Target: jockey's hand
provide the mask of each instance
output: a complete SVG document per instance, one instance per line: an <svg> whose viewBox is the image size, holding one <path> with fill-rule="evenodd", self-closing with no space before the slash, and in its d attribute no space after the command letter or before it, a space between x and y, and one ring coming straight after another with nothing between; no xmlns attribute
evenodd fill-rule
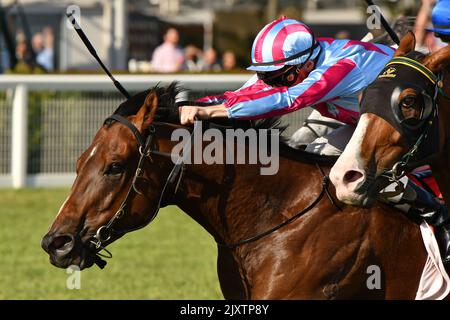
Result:
<svg viewBox="0 0 450 320"><path fill-rule="evenodd" d="M187 106L182 106L179 108L180 120L181 124L184 125L188 125L193 124L195 120L205 120L209 119L209 115L205 107Z"/></svg>
<svg viewBox="0 0 450 320"><path fill-rule="evenodd" d="M193 106L183 106L179 107L180 121L182 125L188 125L193 124L195 120L207 120L211 118L219 118L217 117L223 118L228 116L227 108L222 104L218 105L210 106L199 107Z"/></svg>

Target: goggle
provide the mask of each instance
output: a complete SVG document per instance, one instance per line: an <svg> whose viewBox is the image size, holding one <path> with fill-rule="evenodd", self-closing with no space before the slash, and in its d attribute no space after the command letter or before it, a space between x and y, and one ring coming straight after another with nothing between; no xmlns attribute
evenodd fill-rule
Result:
<svg viewBox="0 0 450 320"><path fill-rule="evenodd" d="M296 71L297 65L292 65L294 66L286 66L279 70L270 72L257 72L257 77L261 80L266 84L270 86L284 86L288 85L287 77L293 72L291 71Z"/></svg>

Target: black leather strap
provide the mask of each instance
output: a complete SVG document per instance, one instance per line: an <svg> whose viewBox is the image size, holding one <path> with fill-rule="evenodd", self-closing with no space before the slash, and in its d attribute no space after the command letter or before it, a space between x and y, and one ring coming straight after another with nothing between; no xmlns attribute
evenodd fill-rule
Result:
<svg viewBox="0 0 450 320"><path fill-rule="evenodd" d="M141 147L144 146L145 142L142 136L139 131L134 124L133 125L130 121L120 115L114 114L110 116L105 120L111 119L119 122L126 126L132 131L138 142Z"/></svg>

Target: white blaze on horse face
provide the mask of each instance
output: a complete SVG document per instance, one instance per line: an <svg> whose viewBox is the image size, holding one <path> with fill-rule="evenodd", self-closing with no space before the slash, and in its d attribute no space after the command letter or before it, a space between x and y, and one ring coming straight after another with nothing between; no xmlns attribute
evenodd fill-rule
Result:
<svg viewBox="0 0 450 320"><path fill-rule="evenodd" d="M65 200L61 206L55 219L61 214L64 209L65 206L70 197L70 193L69 195ZM91 151L87 159L88 160L95 155L95 154L97 150L98 145L96 145Z"/></svg>
<svg viewBox="0 0 450 320"><path fill-rule="evenodd" d="M366 179L365 165L361 157L361 146L366 133L369 122L367 114L363 114L360 118L357 126L351 138L344 151L330 171L330 179L335 186L338 199L349 204L359 204L363 200L364 196L355 192L355 191ZM346 179L346 174L350 172L354 172L357 178L351 179Z"/></svg>
<svg viewBox="0 0 450 320"><path fill-rule="evenodd" d="M94 146L94 147L90 153L87 159L88 160L95 155L95 154L97 150L98 145Z"/></svg>
<svg viewBox="0 0 450 320"><path fill-rule="evenodd" d="M61 206L59 210L57 215L56 216L55 220L56 220L63 210L66 204L69 199L70 195L68 196L67 197Z"/></svg>

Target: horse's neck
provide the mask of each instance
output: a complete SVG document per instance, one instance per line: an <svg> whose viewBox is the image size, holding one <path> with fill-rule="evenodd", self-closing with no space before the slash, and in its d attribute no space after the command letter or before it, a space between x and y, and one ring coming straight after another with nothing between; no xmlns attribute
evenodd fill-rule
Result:
<svg viewBox="0 0 450 320"><path fill-rule="evenodd" d="M258 180L257 176L248 172L242 172L240 166L232 165L201 165L199 166L188 166L177 198L177 205L206 229L220 243L228 243L236 241L237 234L245 234L245 227L250 222L253 226L255 221L251 222L258 214L245 208L254 201L250 201L252 197L257 198L259 193L257 190L258 184ZM246 176L250 179L239 179L242 175ZM252 216L246 213L254 214Z"/></svg>
<svg viewBox="0 0 450 320"><path fill-rule="evenodd" d="M206 165L188 166L180 189L176 198L176 204L214 236L217 242L229 244L254 236L275 226L300 211L314 200L320 192L322 178L320 173L314 165L299 162L281 157L279 172L275 175L269 176L261 175L259 165Z"/></svg>

